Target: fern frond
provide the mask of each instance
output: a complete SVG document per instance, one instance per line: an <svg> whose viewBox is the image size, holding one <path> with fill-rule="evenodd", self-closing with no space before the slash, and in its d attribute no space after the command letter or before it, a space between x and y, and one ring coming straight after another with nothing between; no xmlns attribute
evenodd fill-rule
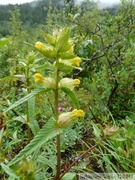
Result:
<svg viewBox="0 0 135 180"><path fill-rule="evenodd" d="M20 151L18 155L17 154L13 160L12 158L12 160L8 165L10 166L20 161L24 158L25 155L26 157L31 154L38 149L49 140L54 138L57 135L62 133L63 131L64 130L60 128L56 128L56 121L52 118L47 124L43 126L43 127L34 138L25 148Z"/></svg>
<svg viewBox="0 0 135 180"><path fill-rule="evenodd" d="M15 76L7 76L3 78L0 78L0 83L12 85L13 83L19 80L19 77Z"/></svg>

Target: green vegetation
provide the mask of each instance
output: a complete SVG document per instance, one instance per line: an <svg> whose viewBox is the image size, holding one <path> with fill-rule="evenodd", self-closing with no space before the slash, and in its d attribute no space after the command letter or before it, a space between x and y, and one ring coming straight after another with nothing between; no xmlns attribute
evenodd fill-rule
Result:
<svg viewBox="0 0 135 180"><path fill-rule="evenodd" d="M12 180L16 179L23 180L59 179L66 180L76 180L78 175L84 176L88 173L134 173L135 169L135 141L135 119L135 64L134 60L135 54L135 44L134 40L135 34L135 4L134 0L122 0L121 5L115 8L100 10L96 4L88 0L84 1L81 5L76 5L73 0L63 1L46 1L48 0L17 5L0 6L0 116L0 178L3 180Z"/></svg>

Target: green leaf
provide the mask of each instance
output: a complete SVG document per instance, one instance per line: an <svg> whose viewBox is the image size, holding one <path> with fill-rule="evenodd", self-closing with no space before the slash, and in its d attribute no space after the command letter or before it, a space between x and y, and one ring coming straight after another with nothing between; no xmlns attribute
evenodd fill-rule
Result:
<svg viewBox="0 0 135 180"><path fill-rule="evenodd" d="M46 92L50 90L51 89L39 88L41 89L37 89L32 92L26 96L16 102L9 107L5 112L6 112L14 108L23 103L27 101L31 98L40 93Z"/></svg>
<svg viewBox="0 0 135 180"><path fill-rule="evenodd" d="M68 41L70 32L69 28L66 26L65 27L60 33L57 44L56 47L57 45L57 52L64 52L68 51L71 47L71 46Z"/></svg>
<svg viewBox="0 0 135 180"><path fill-rule="evenodd" d="M0 131L0 149L2 146L2 141L4 130L4 129L3 127Z"/></svg>
<svg viewBox="0 0 135 180"><path fill-rule="evenodd" d="M35 139L31 140L29 144L25 146L25 148L20 151L18 155L15 156L9 164L9 166L10 166L18 162L19 161L21 161L24 157L25 155L26 157L35 151L37 151L37 149L42 148L40 147L48 141L48 140L52 139L57 135L63 132L63 129L57 128L56 127L56 122L52 117L48 123L43 126L43 127L34 138Z"/></svg>
<svg viewBox="0 0 135 180"><path fill-rule="evenodd" d="M77 109L80 109L80 107L78 99L73 91L68 88L64 88L66 87L62 88L61 89L70 97Z"/></svg>
<svg viewBox="0 0 135 180"><path fill-rule="evenodd" d="M67 74L70 74L74 68L74 67L68 65L64 63L58 62L57 64L60 71L62 71Z"/></svg>
<svg viewBox="0 0 135 180"><path fill-rule="evenodd" d="M44 166L48 166L54 171L56 171L56 166L54 162L50 159L48 159L42 156L38 156L37 161L38 163L42 163Z"/></svg>
<svg viewBox="0 0 135 180"><path fill-rule="evenodd" d="M16 178L17 178L18 180L19 176L17 176L11 168L6 165L2 163L1 162L1 166L4 171L11 177Z"/></svg>
<svg viewBox="0 0 135 180"><path fill-rule="evenodd" d="M39 65L35 68L38 69L43 69L44 68L45 69L54 70L54 65L50 64L52 63L46 62L44 64L39 66Z"/></svg>
<svg viewBox="0 0 135 180"><path fill-rule="evenodd" d="M62 59L72 59L76 57L76 55L74 53L70 52L65 52L63 53L59 53L59 57Z"/></svg>
<svg viewBox="0 0 135 180"><path fill-rule="evenodd" d="M30 46L36 50L38 49L33 45L29 43L25 42L24 43Z"/></svg>
<svg viewBox="0 0 135 180"><path fill-rule="evenodd" d="M82 71L82 68L74 66L72 66L62 62L58 62L58 66L61 71L63 71L68 74L74 69L76 69L80 71Z"/></svg>
<svg viewBox="0 0 135 180"><path fill-rule="evenodd" d="M9 84L19 80L19 77L17 76L7 76L3 78L0 78L0 82L8 83Z"/></svg>
<svg viewBox="0 0 135 180"><path fill-rule="evenodd" d="M100 139L101 135L101 131L98 127L97 125L92 122L91 123L93 127L94 133L97 138Z"/></svg>
<svg viewBox="0 0 135 180"><path fill-rule="evenodd" d="M47 41L50 45L55 46L56 40L54 37L49 34L47 34L43 31L41 31L43 35L45 40L46 40L46 43Z"/></svg>
<svg viewBox="0 0 135 180"><path fill-rule="evenodd" d="M0 47L5 45L9 43L10 39L8 38L3 38L1 39L0 40Z"/></svg>
<svg viewBox="0 0 135 180"><path fill-rule="evenodd" d="M75 173L66 173L62 178L61 180L77 180L76 175Z"/></svg>
<svg viewBox="0 0 135 180"><path fill-rule="evenodd" d="M32 97L32 98L28 100L28 110L30 123L28 124L30 127L34 135L36 135L40 128L39 127L38 123L35 119L35 97Z"/></svg>

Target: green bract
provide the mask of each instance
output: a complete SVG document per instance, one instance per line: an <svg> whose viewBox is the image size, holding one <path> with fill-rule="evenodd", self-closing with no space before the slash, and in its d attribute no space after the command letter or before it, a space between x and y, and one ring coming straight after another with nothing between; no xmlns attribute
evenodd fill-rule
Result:
<svg viewBox="0 0 135 180"><path fill-rule="evenodd" d="M60 33L58 37L56 46L57 52L65 52L71 49L72 45L70 44L68 40L69 40L69 35L70 31L68 27L66 26Z"/></svg>
<svg viewBox="0 0 135 180"><path fill-rule="evenodd" d="M46 41L46 43L47 41L50 45L55 46L56 42L56 38L50 35L51 34L46 34L43 30L42 33L44 37L44 38Z"/></svg>

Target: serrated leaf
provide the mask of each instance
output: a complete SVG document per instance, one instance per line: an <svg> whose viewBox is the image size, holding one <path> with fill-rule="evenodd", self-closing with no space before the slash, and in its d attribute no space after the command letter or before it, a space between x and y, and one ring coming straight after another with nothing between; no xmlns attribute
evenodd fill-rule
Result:
<svg viewBox="0 0 135 180"><path fill-rule="evenodd" d="M19 161L21 161L24 157L25 155L26 157L38 149L49 140L54 138L57 135L63 132L63 129L57 128L56 127L56 121L52 118L47 124L43 126L43 127L34 138L35 139L31 140L29 144L24 147L25 148L21 150L18 155L15 156L9 164L9 166L10 166L18 162Z"/></svg>
<svg viewBox="0 0 135 180"><path fill-rule="evenodd" d="M62 88L61 89L70 97L77 109L80 109L80 107L78 99L73 91L68 88L64 88L66 87Z"/></svg>
<svg viewBox="0 0 135 180"><path fill-rule="evenodd" d="M77 180L76 174L74 173L69 173L71 172L67 173L63 176L61 180Z"/></svg>
<svg viewBox="0 0 135 180"><path fill-rule="evenodd" d="M13 104L6 110L4 111L6 112L14 108L23 103L27 101L31 98L40 93L46 92L50 90L51 89L39 88L41 89L37 89L32 92L26 96L19 100Z"/></svg>
<svg viewBox="0 0 135 180"><path fill-rule="evenodd" d="M18 77L14 75L15 76L7 76L3 78L0 78L0 82L7 82L8 83L19 80L19 78Z"/></svg>
<svg viewBox="0 0 135 180"><path fill-rule="evenodd" d="M6 165L2 163L1 162L1 166L4 171L11 177L18 179L20 177L18 176L17 176L11 168Z"/></svg>

